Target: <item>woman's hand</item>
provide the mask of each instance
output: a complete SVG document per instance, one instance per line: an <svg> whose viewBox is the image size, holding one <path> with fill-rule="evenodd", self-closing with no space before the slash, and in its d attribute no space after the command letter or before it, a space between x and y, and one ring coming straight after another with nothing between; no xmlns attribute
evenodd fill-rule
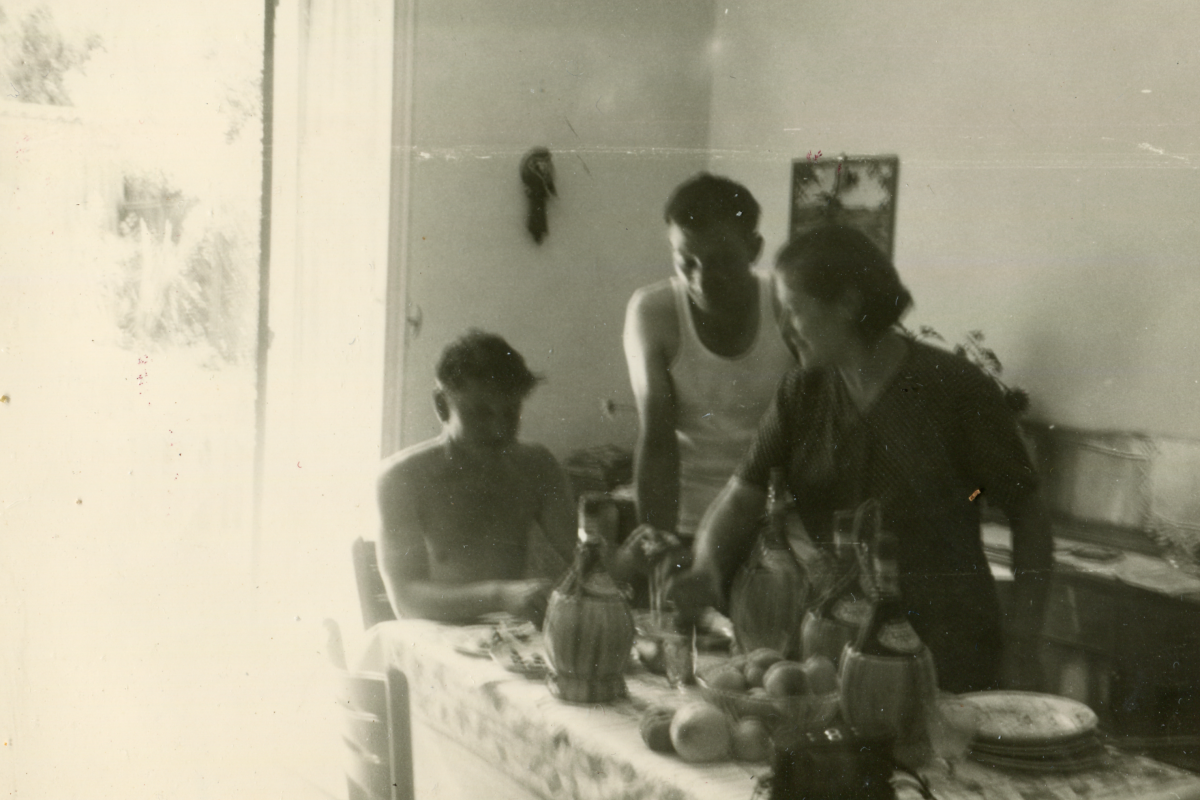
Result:
<svg viewBox="0 0 1200 800"><path fill-rule="evenodd" d="M724 602L721 577L715 569L695 565L686 571L675 576L671 581L667 590L667 598L673 603L680 621L686 624L698 624L704 616L707 609L723 607Z"/></svg>

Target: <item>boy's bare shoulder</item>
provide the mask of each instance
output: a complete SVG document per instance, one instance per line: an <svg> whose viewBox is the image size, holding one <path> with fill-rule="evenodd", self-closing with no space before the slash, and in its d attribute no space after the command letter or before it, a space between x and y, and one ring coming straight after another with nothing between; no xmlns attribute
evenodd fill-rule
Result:
<svg viewBox="0 0 1200 800"><path fill-rule="evenodd" d="M419 476L427 476L440 468L445 459L442 439L440 435L403 449L384 459L380 467L378 478L380 485Z"/></svg>

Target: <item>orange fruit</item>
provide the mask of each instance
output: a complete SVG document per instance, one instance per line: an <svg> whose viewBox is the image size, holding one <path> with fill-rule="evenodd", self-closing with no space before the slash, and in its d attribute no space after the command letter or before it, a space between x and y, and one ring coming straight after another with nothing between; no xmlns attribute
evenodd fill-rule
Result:
<svg viewBox="0 0 1200 800"><path fill-rule="evenodd" d="M837 670L831 659L822 655L813 655L802 662L801 667L806 677L808 694L824 694L838 690L838 683Z"/></svg>
<svg viewBox="0 0 1200 800"><path fill-rule="evenodd" d="M707 682L714 688L726 691L743 692L748 688L746 679L741 671L731 666L726 665L719 668L707 676Z"/></svg>
<svg viewBox="0 0 1200 800"><path fill-rule="evenodd" d="M640 732L644 742L652 750L659 752L674 752L670 734L670 727L675 711L664 707L653 707L646 710L642 716L640 726Z"/></svg>
<svg viewBox="0 0 1200 800"><path fill-rule="evenodd" d="M761 687L763 684L763 680L766 670L762 667L754 664L750 664L746 666L745 677L747 685L751 687Z"/></svg>
<svg viewBox="0 0 1200 800"><path fill-rule="evenodd" d="M728 758L731 748L731 732L728 719L720 709L704 701L694 701L680 708L675 713L670 726L670 738L676 752L683 760L691 762L709 762Z"/></svg>
<svg viewBox="0 0 1200 800"><path fill-rule="evenodd" d="M747 663L760 667L764 672L777 662L784 660L783 654L776 650L769 648L758 648L747 655Z"/></svg>
<svg viewBox="0 0 1200 800"><path fill-rule="evenodd" d="M779 697L801 695L806 693L808 686L807 677L800 663L786 660L773 664L766 672L763 679L763 686L769 694Z"/></svg>
<svg viewBox="0 0 1200 800"><path fill-rule="evenodd" d="M732 744L733 754L736 759L742 761L761 762L769 760L771 750L771 742L769 733L766 726L761 719L754 717L746 717L736 722L732 729Z"/></svg>

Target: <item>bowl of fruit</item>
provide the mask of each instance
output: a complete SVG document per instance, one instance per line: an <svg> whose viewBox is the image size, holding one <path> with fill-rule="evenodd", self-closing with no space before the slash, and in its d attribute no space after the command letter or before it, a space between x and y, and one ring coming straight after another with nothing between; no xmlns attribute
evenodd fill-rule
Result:
<svg viewBox="0 0 1200 800"><path fill-rule="evenodd" d="M652 706L643 712L640 729L643 740L650 749L662 753L673 754L687 762L716 762L731 759L748 762L766 762L771 758L772 746L769 729L763 720L757 717L731 718L722 708L703 700L691 699L675 707Z"/></svg>
<svg viewBox="0 0 1200 800"><path fill-rule="evenodd" d="M830 723L838 710L840 696L836 669L830 660L822 656L813 656L803 661L787 660L778 651L762 648L711 666L697 674L697 685L703 697L735 718L758 717L774 725L786 724L804 730L822 729Z"/></svg>

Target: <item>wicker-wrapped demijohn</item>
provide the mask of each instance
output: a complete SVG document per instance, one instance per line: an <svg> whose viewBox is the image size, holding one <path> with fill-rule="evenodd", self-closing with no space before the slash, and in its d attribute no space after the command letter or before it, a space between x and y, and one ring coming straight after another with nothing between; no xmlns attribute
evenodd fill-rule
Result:
<svg viewBox="0 0 1200 800"><path fill-rule="evenodd" d="M562 700L581 703L606 703L625 696L626 688L623 676L635 636L632 613L625 596L604 566L605 538L599 533L597 521L609 499L601 493L585 493L579 499L580 537L575 562L550 598L543 628L544 642L552 672L549 680L553 692Z"/></svg>
<svg viewBox="0 0 1200 800"><path fill-rule="evenodd" d="M909 623L901 598L897 560L897 541L894 535L884 530L877 539L875 550L875 581L878 595L869 620L855 644L846 646L840 662L841 707L845 720L864 734L894 737L897 747L920 745L926 734L928 719L937 694L937 676L932 654Z"/></svg>
<svg viewBox="0 0 1200 800"><path fill-rule="evenodd" d="M872 610L871 581L868 571L862 569L860 560L865 542L875 541L879 528L879 506L877 500L869 499L853 511L835 513L833 533L836 563L832 585L806 614L802 626L802 654L805 658L817 655L823 656L838 664L845 645L855 643Z"/></svg>
<svg viewBox="0 0 1200 800"><path fill-rule="evenodd" d="M764 647L775 650L790 658L799 657L801 626L809 589L807 574L796 558L787 540L785 523L789 497L783 469L772 469L767 501L766 520L753 552L735 576L730 592L729 613L737 643L745 654Z"/></svg>

